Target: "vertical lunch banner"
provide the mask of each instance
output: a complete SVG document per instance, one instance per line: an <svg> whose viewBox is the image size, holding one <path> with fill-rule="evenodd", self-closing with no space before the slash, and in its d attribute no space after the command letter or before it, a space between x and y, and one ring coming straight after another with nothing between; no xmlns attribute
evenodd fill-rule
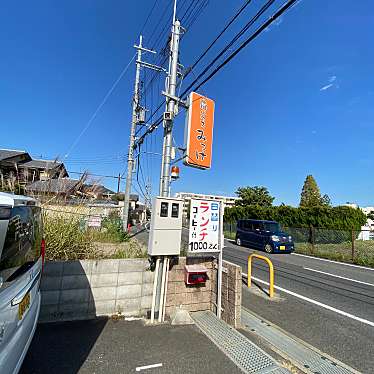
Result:
<svg viewBox="0 0 374 374"><path fill-rule="evenodd" d="M221 202L209 200L199 200L191 199L190 212L189 243L188 248L189 252L194 253L214 252L218 252L221 250L220 245L220 236Z"/></svg>

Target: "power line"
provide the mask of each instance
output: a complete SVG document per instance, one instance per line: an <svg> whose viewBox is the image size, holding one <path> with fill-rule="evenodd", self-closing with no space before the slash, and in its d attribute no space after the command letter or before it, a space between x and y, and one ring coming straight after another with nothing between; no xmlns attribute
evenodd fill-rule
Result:
<svg viewBox="0 0 374 374"><path fill-rule="evenodd" d="M204 84L210 79L230 61L244 48L253 40L275 20L283 14L287 10L297 3L299 0L290 0L284 5L275 13L263 24L248 38L227 58L201 83L194 88L195 91ZM246 25L232 40L225 48L207 67L181 95L183 97L204 74L208 71L215 61L225 53L261 15L272 5L275 0L269 0L259 11ZM154 131L162 122L163 118L161 115L143 134L135 143L135 147L140 145L144 140L146 136Z"/></svg>
<svg viewBox="0 0 374 374"><path fill-rule="evenodd" d="M199 6L194 8L194 0L192 0L189 6L182 17L182 19L186 18L186 22L190 22L188 27L191 27L198 17L209 3L209 0L202 0L199 4ZM161 124L163 116L161 116L152 124L148 128L143 134L136 142L135 146L142 143L147 135L152 132ZM147 122L151 122L154 117L162 108L164 104L165 100L162 100L157 107L148 117ZM149 88L153 89L152 85L154 84L156 76L160 76L158 72L154 72L149 82L145 88L143 95L145 96ZM162 55L157 63L162 65L167 62L168 58L168 54L167 53L162 61ZM158 40L161 39L162 41L163 32L169 23L167 22L159 35ZM144 127L145 126L141 126L136 132L136 136L141 132ZM157 46L158 42L157 40L151 49L153 49ZM167 48L169 43L169 38L168 40L165 49ZM188 2L186 0L183 4L183 6ZM163 13L164 14L166 13L167 7ZM168 31L166 28L166 34Z"/></svg>
<svg viewBox="0 0 374 374"><path fill-rule="evenodd" d="M226 46L205 68L189 86L184 91L181 96L184 97L186 93L190 90L199 79L204 76L207 71L213 66L215 62L226 53L240 37L244 35L244 34L259 18L274 2L276 0L270 0L265 4L264 4L256 14L250 20L235 36Z"/></svg>
<svg viewBox="0 0 374 374"><path fill-rule="evenodd" d="M166 18L166 22L164 23L164 27L163 29L161 25L161 31L156 38L156 40L152 45L151 42L156 34L156 31L162 23L161 23L165 18L165 16L168 10L170 10L170 7L168 1L166 5L166 6L161 14L161 16L153 33L152 33L151 37L148 42L151 46L151 49L154 50L157 43L158 43L159 39L161 36L165 27L165 25L168 25L170 20L170 17L172 16Z"/></svg>
<svg viewBox="0 0 374 374"><path fill-rule="evenodd" d="M133 187L137 193L141 196L146 200L147 199L143 191L141 192L137 189L135 185Z"/></svg>
<svg viewBox="0 0 374 374"><path fill-rule="evenodd" d="M111 178L118 179L118 176L104 175L97 174L93 174L89 172L81 173L83 172L68 171L69 175L70 174L87 175L88 177L91 176L107 178Z"/></svg>
<svg viewBox="0 0 374 374"><path fill-rule="evenodd" d="M110 164L121 164L125 162L125 158L116 160L92 161L75 161L73 162L67 161L66 164L77 165L81 165L79 164L85 165Z"/></svg>
<svg viewBox="0 0 374 374"><path fill-rule="evenodd" d="M183 34L185 35L190 28L195 22L206 7L208 5L209 1L210 0L202 0L199 5L191 10L190 14L189 14L184 22L185 22L185 26L186 32Z"/></svg>
<svg viewBox="0 0 374 374"><path fill-rule="evenodd" d="M182 18L187 17L187 20L193 11L195 16L191 19L189 27L196 21L197 17L201 14L202 10L206 7L210 0L202 0L197 8L195 10L192 6L194 5L194 0L192 0L189 7L187 9ZM162 121L163 116L160 116L143 134L136 143L136 145L143 143L145 137L159 126ZM149 119L148 117L148 122L151 122L156 113L161 110L164 104L165 100L162 100L155 110L151 113ZM146 86L144 94L145 94L149 87L154 81L155 76L159 74L155 72L149 84ZM142 130L142 127L136 132L137 136ZM167 55L163 62L166 63L168 57ZM192 9L190 13L187 12ZM155 45L151 48L154 49ZM169 39L168 41L167 45L169 43Z"/></svg>
<svg viewBox="0 0 374 374"><path fill-rule="evenodd" d="M198 89L208 81L216 74L229 62L243 49L252 41L266 29L272 22L278 18L294 4L299 0L290 0L280 8L265 22L248 38L232 53L219 65L214 70L209 76L202 81L199 85L194 88L194 91Z"/></svg>
<svg viewBox="0 0 374 374"><path fill-rule="evenodd" d="M155 0L155 1L143 25L139 33L141 35L143 33L144 29L146 26L153 12L158 1L159 0Z"/></svg>
<svg viewBox="0 0 374 374"><path fill-rule="evenodd" d="M88 162L93 162L110 161L121 160L125 159L125 155L121 156L115 157L107 157L89 158L85 158L79 159L81 158L71 159L67 160L66 163L76 163L83 162L81 163Z"/></svg>
<svg viewBox="0 0 374 374"><path fill-rule="evenodd" d="M251 2L253 0L246 0L244 4L242 6L231 19L224 28L210 44L206 49L199 57L190 68L191 69L190 71L195 68L198 63L202 60L209 51L222 36L235 21ZM188 72L185 76L184 79L190 73Z"/></svg>
<svg viewBox="0 0 374 374"><path fill-rule="evenodd" d="M90 118L81 132L75 140L70 147L68 151L65 155L63 159L64 160L69 157L70 154L75 147L78 143L79 141L88 129L97 116L97 115L105 104L124 75L127 71L132 62L135 58L136 54L134 54L134 55L123 70L122 71L105 96Z"/></svg>
<svg viewBox="0 0 374 374"><path fill-rule="evenodd" d="M88 161L86 160L93 161L108 160L119 159L125 157L122 155L118 154L116 155L98 155L94 157L81 157L83 158L77 157L69 158L69 161Z"/></svg>

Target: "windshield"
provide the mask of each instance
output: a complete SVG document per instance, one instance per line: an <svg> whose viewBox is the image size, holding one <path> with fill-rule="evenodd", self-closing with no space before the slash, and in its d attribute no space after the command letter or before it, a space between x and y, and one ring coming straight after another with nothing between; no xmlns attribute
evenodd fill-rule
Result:
<svg viewBox="0 0 374 374"><path fill-rule="evenodd" d="M280 229L280 225L277 223L263 223L264 229L266 231L273 232L277 232L281 231Z"/></svg>

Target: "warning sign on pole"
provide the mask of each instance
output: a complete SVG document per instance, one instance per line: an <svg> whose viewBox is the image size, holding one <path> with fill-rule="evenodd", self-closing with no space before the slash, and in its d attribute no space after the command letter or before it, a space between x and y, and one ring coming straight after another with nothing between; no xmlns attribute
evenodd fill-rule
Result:
<svg viewBox="0 0 374 374"><path fill-rule="evenodd" d="M189 242L188 249L190 253L219 252L221 249L220 237L221 227L221 221L222 217L221 212L221 202L209 200L197 200L191 199L190 214Z"/></svg>
<svg viewBox="0 0 374 374"><path fill-rule="evenodd" d="M214 120L214 101L208 98L194 92L189 95L188 102L188 107L185 132L185 144L186 152L184 160L185 165L203 169L208 169L211 167L212 157L213 130Z"/></svg>

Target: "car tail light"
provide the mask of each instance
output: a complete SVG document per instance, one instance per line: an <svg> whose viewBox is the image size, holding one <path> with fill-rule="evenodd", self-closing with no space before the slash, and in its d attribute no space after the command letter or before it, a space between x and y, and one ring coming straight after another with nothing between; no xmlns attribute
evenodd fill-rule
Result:
<svg viewBox="0 0 374 374"><path fill-rule="evenodd" d="M45 253L46 247L45 239L42 239L41 244L41 248L42 264L42 272L44 268L45 257Z"/></svg>

